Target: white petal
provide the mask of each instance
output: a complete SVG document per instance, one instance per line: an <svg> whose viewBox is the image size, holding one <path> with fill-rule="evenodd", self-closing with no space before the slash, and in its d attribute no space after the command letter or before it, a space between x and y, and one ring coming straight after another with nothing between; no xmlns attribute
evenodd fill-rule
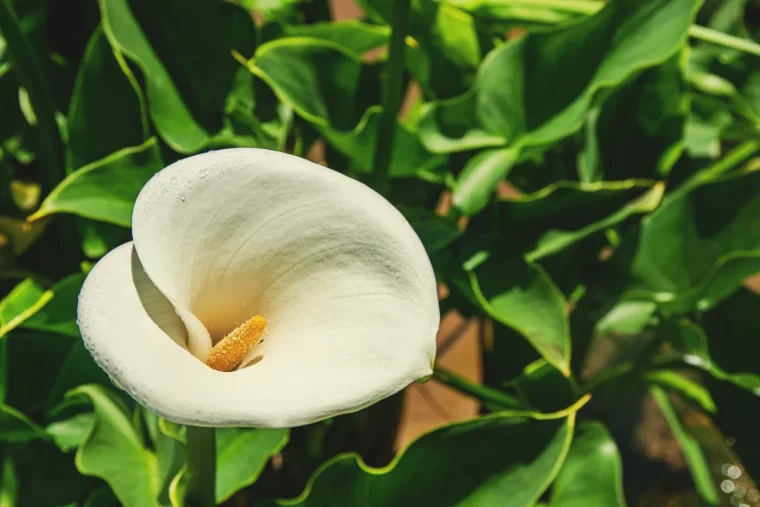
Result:
<svg viewBox="0 0 760 507"><path fill-rule="evenodd" d="M138 352L123 361L123 375L115 375L124 386L135 386L153 368L164 368L153 376L162 382L146 382L149 394L133 389L151 408L173 420L194 424L256 426L293 426L362 408L399 390L413 380L431 373L439 316L434 275L425 251L413 230L393 206L369 188L338 173L296 157L263 150L237 149L209 153L180 161L156 175L139 195L133 219L135 246L147 274L180 310L194 314L216 340L256 313L268 318L265 342L254 349L243 365L261 357L254 365L229 373L215 372L178 347L161 352L172 356L147 360ZM109 254L90 276L118 267ZM112 311L130 313L141 309L122 304ZM144 345L158 339L154 334ZM93 333L93 343L102 338Z"/></svg>

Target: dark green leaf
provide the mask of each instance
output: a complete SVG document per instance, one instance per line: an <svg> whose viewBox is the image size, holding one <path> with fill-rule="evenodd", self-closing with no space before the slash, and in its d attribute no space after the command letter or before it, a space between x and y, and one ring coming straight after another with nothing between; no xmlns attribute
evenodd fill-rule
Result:
<svg viewBox="0 0 760 507"><path fill-rule="evenodd" d="M159 134L171 148L182 153L191 153L201 150L210 140L211 134L221 129L224 104L233 84L237 65L231 55L232 49L249 56L252 52L255 41L255 29L252 18L242 9L229 3L168 1L159 3L141 0L130 3L125 0L99 0L104 31L112 47L137 64L144 75L150 115Z"/></svg>
<svg viewBox="0 0 760 507"><path fill-rule="evenodd" d="M148 126L142 93L121 54L113 50L100 26L89 40L78 74L74 92L68 114L68 124L69 142L67 148L68 168L72 171L107 156L120 149L141 144L145 141Z"/></svg>
<svg viewBox="0 0 760 507"><path fill-rule="evenodd" d="M16 443L39 439L46 440L49 438L44 429L31 420L21 412L7 405L0 404L0 442L12 442Z"/></svg>
<svg viewBox="0 0 760 507"><path fill-rule="evenodd" d="M321 467L312 478L303 494L293 501L281 501L278 505L321 506L381 506L411 504L421 506L492 505L528 507L534 504L555 476L569 448L574 424L574 413L565 419L538 421L520 414L503 413L448 426L429 433L413 443L386 468L377 470L366 466L353 455L338 456Z"/></svg>
<svg viewBox="0 0 760 507"><path fill-rule="evenodd" d="M288 441L288 429L255 429L233 428L218 428L216 432L217 460L216 491L216 503L223 503L237 491L254 483L263 470L270 457L280 451Z"/></svg>
<svg viewBox="0 0 760 507"><path fill-rule="evenodd" d="M398 208L413 227L429 254L442 250L462 234L454 220L419 209L408 206L399 206Z"/></svg>
<svg viewBox="0 0 760 507"><path fill-rule="evenodd" d="M549 507L625 507L622 479L623 473L621 457L615 442L603 424L594 422L578 425L579 426L566 460L555 481Z"/></svg>
<svg viewBox="0 0 760 507"><path fill-rule="evenodd" d="M672 312L684 312L697 308L705 310L713 306L739 286L746 276L760 270L760 222L756 218L760 212L760 170L726 176L715 180L698 183L689 191L675 193L656 211L643 219L640 227L625 237L616 258L619 268L628 272L631 280L625 296L631 299L646 299L659 303L660 307Z"/></svg>

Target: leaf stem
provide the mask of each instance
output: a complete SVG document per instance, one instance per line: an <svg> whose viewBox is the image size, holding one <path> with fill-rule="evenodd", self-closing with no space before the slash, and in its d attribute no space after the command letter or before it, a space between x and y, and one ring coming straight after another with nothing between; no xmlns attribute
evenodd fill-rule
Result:
<svg viewBox="0 0 760 507"><path fill-rule="evenodd" d="M434 379L448 386L455 390L483 401L488 407L496 410L513 409L517 409L521 407L521 403L517 398L505 393L470 381L461 377L446 369L436 366L433 375Z"/></svg>
<svg viewBox="0 0 760 507"><path fill-rule="evenodd" d="M389 185L389 175L393 149L397 117L402 99L402 94L405 48L405 39L408 30L410 6L410 0L394 0L392 30L389 52L389 62L385 78L385 92L383 100L383 110L379 125L377 141L374 156L373 172L374 188L381 193L387 193Z"/></svg>
<svg viewBox="0 0 760 507"><path fill-rule="evenodd" d="M734 49L758 56L760 56L760 45L750 40L737 37L705 27L697 25L691 25L687 33L693 38L714 44Z"/></svg>
<svg viewBox="0 0 760 507"><path fill-rule="evenodd" d="M211 507L216 505L215 496L216 452L215 431L214 427L203 427L187 426L187 477L188 481L187 504L194 507Z"/></svg>

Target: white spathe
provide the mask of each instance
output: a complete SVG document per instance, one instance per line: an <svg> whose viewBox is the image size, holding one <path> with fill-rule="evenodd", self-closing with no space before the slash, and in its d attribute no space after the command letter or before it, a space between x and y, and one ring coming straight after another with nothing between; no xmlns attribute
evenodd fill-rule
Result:
<svg viewBox="0 0 760 507"><path fill-rule="evenodd" d="M133 213L133 241L119 247L100 260L88 276L79 298L78 319L84 342L100 366L139 402L172 421L201 426L290 427L361 409L432 373L439 312L434 274L424 248L410 225L390 203L366 186L339 173L294 156L260 149L227 149L194 156L178 162L157 173L140 192ZM213 343L257 313L268 319L264 342L253 348L236 372L218 372L204 364Z"/></svg>

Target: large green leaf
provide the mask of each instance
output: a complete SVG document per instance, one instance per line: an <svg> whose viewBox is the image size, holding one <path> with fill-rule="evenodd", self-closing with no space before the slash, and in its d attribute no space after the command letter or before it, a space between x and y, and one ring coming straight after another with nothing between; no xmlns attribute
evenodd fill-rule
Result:
<svg viewBox="0 0 760 507"><path fill-rule="evenodd" d="M71 391L68 396L86 396L93 405L97 419L87 439L77 452L76 457L77 467L81 474L99 477L106 481L122 504L128 507L137 506L157 506L159 493L158 466L156 456L144 447L128 416L110 394L101 387L94 385L85 385Z"/></svg>
<svg viewBox="0 0 760 507"><path fill-rule="evenodd" d="M657 302L661 308L673 312L684 312L697 308L705 310L713 306L736 289L748 275L760 270L760 222L756 218L760 212L760 170L729 175L712 181L706 180L691 187L691 191L676 192L656 211L643 219L640 227L625 237L621 246L613 261L630 279L625 296L631 299L645 299Z"/></svg>
<svg viewBox="0 0 760 507"><path fill-rule="evenodd" d="M35 220L56 213L72 213L83 217L107 222L125 227L130 227L134 202L143 186L157 172L164 167L156 138L152 138L140 146L123 149L93 163L81 168L68 176L47 196L36 213L29 218ZM183 198L180 187L165 190L178 200Z"/></svg>
<svg viewBox="0 0 760 507"><path fill-rule="evenodd" d="M473 88L466 94L448 101L432 104L421 126L424 142L431 151L446 152L505 144L538 145L552 142L578 130L584 121L586 111L595 95L601 90L616 86L641 70L664 62L684 44L687 30L696 12L698 0L615 0L593 16L565 28L547 33L531 34L508 43L492 51L481 66Z"/></svg>
<svg viewBox="0 0 760 507"><path fill-rule="evenodd" d="M45 431L53 440L60 449L65 452L78 448L87 438L90 434L95 423L95 414L88 412L72 415L74 416L58 421L52 422L46 426Z"/></svg>
<svg viewBox="0 0 760 507"><path fill-rule="evenodd" d="M381 469L370 469L354 455L341 455L325 463L316 473L301 496L293 500L280 500L276 505L323 506L382 506L411 504L419 506L496 505L507 507L526 507L534 505L556 475L570 446L575 416L573 411L565 419L537 420L525 413L501 413L451 425L428 433L412 444L389 465Z"/></svg>
<svg viewBox="0 0 760 507"><path fill-rule="evenodd" d="M281 450L288 441L288 429L256 429L234 428L219 428L216 432L217 460L216 491L217 504L225 501L237 491L254 483L263 470L270 457Z"/></svg>
<svg viewBox="0 0 760 507"><path fill-rule="evenodd" d="M68 114L68 130L69 140L67 148L68 168L72 171L107 156L120 149L141 144L146 140L147 128L142 92L135 81L121 54L112 48L100 26L92 36L87 46L79 71Z"/></svg>
<svg viewBox="0 0 760 507"><path fill-rule="evenodd" d="M521 257L511 254L495 255L474 267L470 267L467 272L471 289L478 302L491 317L523 335L538 351L544 358L566 375L568 375L571 347L567 301L542 268L536 264L524 261Z"/></svg>
<svg viewBox="0 0 760 507"><path fill-rule="evenodd" d="M201 150L222 126L222 113L227 96L232 88L237 67L231 55L232 49L249 56L255 43L255 29L252 18L240 7L226 2L183 2L176 0L157 3L149 1L100 0L103 28L110 43L114 48L139 66L144 76L150 115L160 136L174 149L182 153L192 153Z"/></svg>
<svg viewBox="0 0 760 507"><path fill-rule="evenodd" d="M621 457L615 442L603 424L595 422L579 425L567 458L555 481L549 507L625 507L626 503L623 494L623 473Z"/></svg>

